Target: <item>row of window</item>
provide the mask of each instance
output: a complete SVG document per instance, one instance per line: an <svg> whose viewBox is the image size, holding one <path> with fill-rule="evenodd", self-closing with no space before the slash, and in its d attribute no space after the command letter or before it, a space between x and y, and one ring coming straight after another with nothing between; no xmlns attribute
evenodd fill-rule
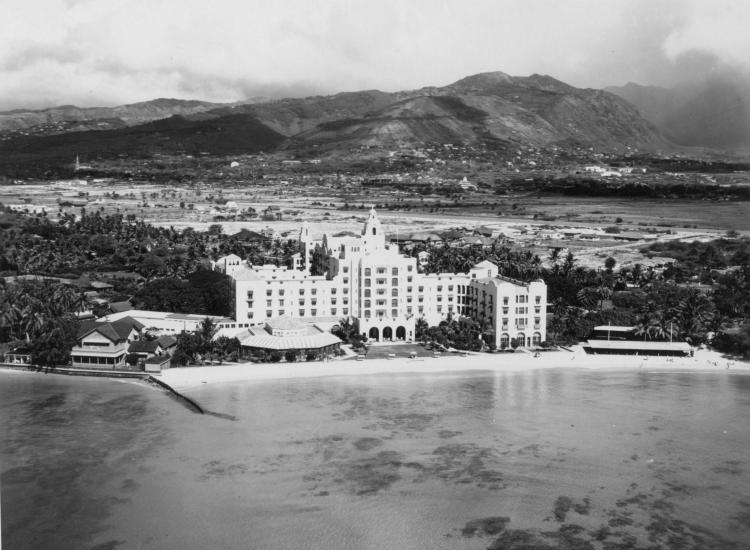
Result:
<svg viewBox="0 0 750 550"><path fill-rule="evenodd" d="M338 315L338 308L330 308L330 315L334 316ZM276 316L282 316L286 314L286 310L280 309L276 311ZM311 309L309 316L314 317L318 315L318 309ZM266 310L266 317L270 318L274 316L274 310ZM341 308L341 315L349 315L349 308ZM299 317L306 317L305 309L299 309L298 311ZM254 313L252 311L248 313L248 318L252 319L254 317Z"/></svg>
<svg viewBox="0 0 750 550"><path fill-rule="evenodd" d="M381 275L387 273L387 268L383 267L376 268L376 273ZM368 277L372 275L372 269L368 267L364 269L364 277ZM391 274L395 276L399 275L399 268L394 266L391 270ZM408 273L413 271L413 266L408 264L407 269ZM346 267L344 271L346 273Z"/></svg>

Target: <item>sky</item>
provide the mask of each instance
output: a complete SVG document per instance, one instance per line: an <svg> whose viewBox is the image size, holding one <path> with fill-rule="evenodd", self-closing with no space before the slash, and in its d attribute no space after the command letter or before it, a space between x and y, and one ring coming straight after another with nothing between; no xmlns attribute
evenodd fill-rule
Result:
<svg viewBox="0 0 750 550"><path fill-rule="evenodd" d="M0 0L0 109L39 108L65 104L84 106L110 106L167 97L231 103L257 97L279 98L371 89L390 91L446 85L468 75L498 70L512 75L547 74L580 88L636 83L668 86L723 70L750 71L750 0L211 0Z"/></svg>

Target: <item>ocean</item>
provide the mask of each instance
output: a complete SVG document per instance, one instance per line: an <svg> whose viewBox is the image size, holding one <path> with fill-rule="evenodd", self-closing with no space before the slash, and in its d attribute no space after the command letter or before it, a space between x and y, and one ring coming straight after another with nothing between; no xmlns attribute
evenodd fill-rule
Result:
<svg viewBox="0 0 750 550"><path fill-rule="evenodd" d="M347 549L647 549L750 549L750 374L714 373L595 372L567 368L512 373L477 372L351 376L204 385L186 393L214 414L198 415L160 390L139 382L0 371L0 481L3 548L12 549Z"/></svg>

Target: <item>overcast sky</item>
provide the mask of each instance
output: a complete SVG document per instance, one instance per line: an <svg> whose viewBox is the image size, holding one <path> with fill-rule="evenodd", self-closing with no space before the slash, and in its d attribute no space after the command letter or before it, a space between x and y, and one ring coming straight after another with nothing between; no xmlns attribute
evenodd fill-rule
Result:
<svg viewBox="0 0 750 550"><path fill-rule="evenodd" d="M108 106L163 97L235 101L257 96L294 96L377 88L386 91L447 84L474 73L499 70L513 75L548 74L579 87L599 87L631 81L646 84L668 85L683 79L701 77L718 66L747 68L750 64L750 0L159 0L0 0L0 109L59 105Z"/></svg>

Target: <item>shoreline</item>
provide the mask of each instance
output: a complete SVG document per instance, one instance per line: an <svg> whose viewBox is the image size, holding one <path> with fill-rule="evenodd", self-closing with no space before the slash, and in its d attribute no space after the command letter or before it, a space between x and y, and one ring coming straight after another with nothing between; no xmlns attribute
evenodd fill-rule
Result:
<svg viewBox="0 0 750 550"><path fill-rule="evenodd" d="M750 362L728 359L717 352L708 350L697 350L694 357L629 356L625 355L591 355L584 352L581 345L571 347L572 351L543 352L537 357L530 353L471 354L464 356L446 354L440 357L377 359L358 361L350 359L316 362L229 365L200 367L180 367L166 370L155 376L178 391L214 384L338 376L352 376L390 374L418 374L455 373L477 371L512 372L527 372L545 369L561 369L568 368L598 371L642 370L648 372L693 372L697 373L734 372L750 374Z"/></svg>

